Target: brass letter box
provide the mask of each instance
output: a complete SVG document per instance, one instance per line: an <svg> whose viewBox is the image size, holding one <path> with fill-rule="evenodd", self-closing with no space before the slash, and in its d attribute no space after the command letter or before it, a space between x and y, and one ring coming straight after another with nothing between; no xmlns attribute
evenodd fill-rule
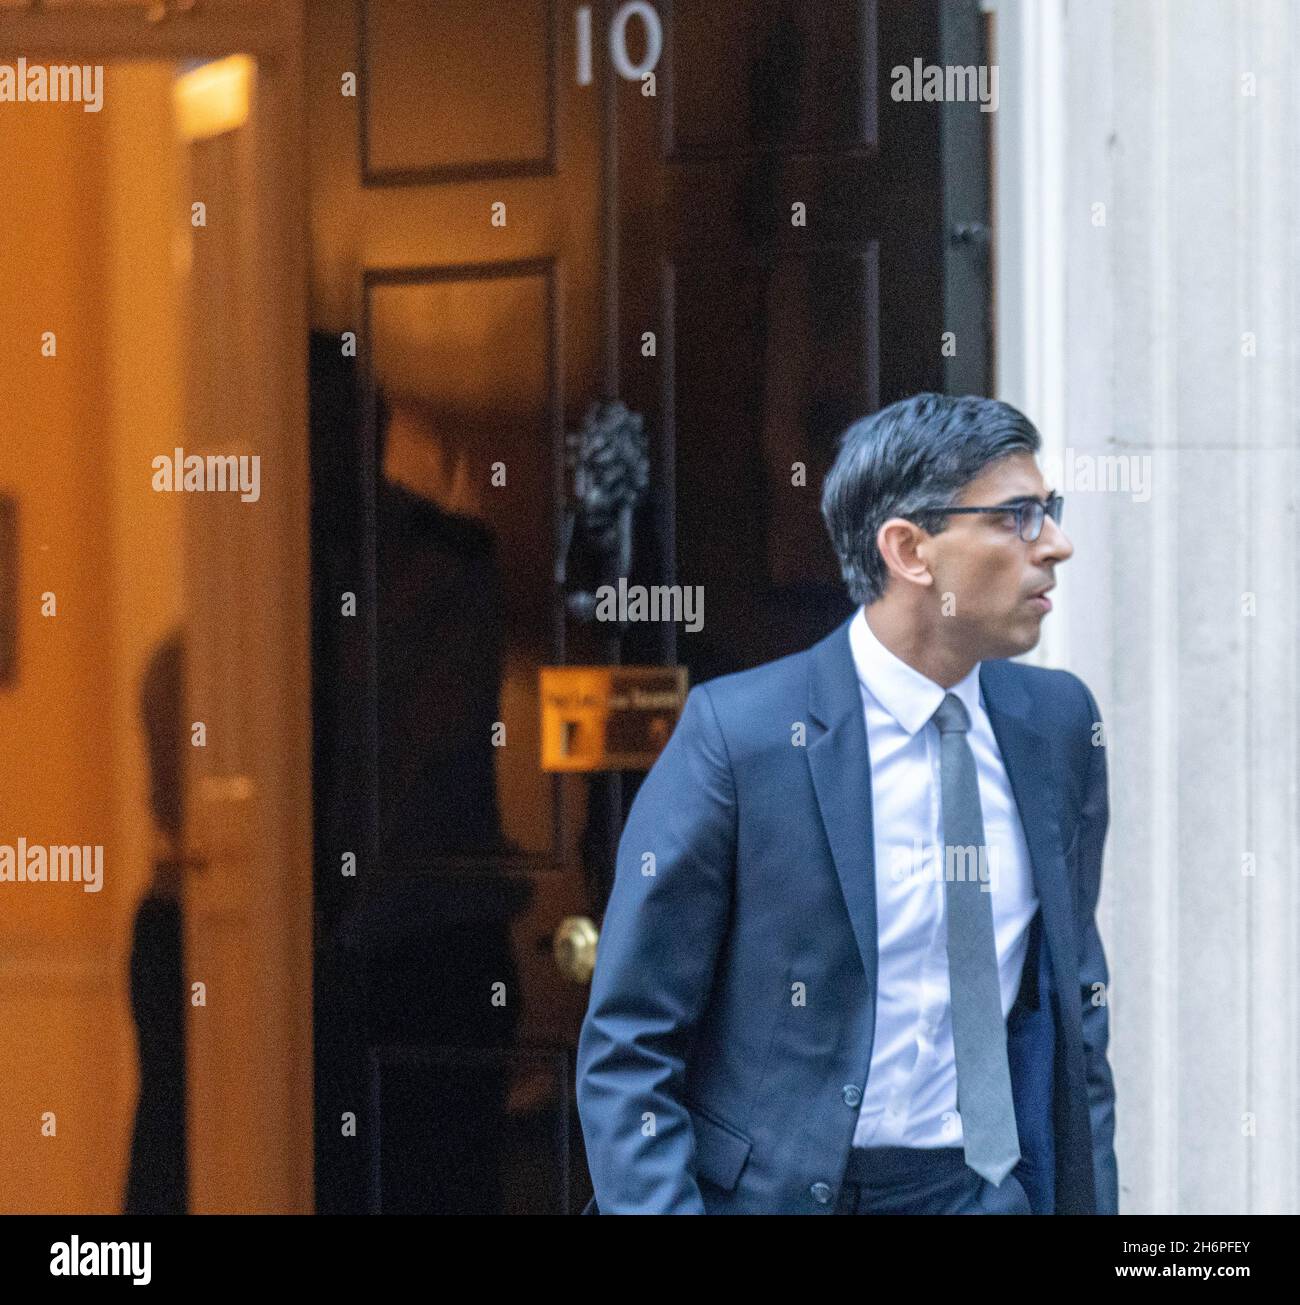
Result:
<svg viewBox="0 0 1300 1305"><path fill-rule="evenodd" d="M687 689L687 668L615 665L542 667L540 673L542 770L549 772L581 772L649 769L670 737L685 700Z"/></svg>

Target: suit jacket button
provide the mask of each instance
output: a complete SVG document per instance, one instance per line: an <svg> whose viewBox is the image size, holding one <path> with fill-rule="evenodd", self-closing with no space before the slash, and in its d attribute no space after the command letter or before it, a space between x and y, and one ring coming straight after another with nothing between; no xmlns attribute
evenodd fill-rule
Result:
<svg viewBox="0 0 1300 1305"><path fill-rule="evenodd" d="M816 1201L822 1204L828 1203L831 1198L831 1188L826 1182L815 1182L810 1189L811 1194Z"/></svg>
<svg viewBox="0 0 1300 1305"><path fill-rule="evenodd" d="M862 1093L857 1085L852 1084L844 1086L842 1093L845 1104L851 1107L856 1107L860 1105L862 1097Z"/></svg>

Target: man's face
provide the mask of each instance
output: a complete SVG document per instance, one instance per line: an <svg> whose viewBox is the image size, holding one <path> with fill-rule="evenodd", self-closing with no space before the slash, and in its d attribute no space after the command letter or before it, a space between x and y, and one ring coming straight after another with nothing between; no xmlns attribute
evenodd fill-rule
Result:
<svg viewBox="0 0 1300 1305"><path fill-rule="evenodd" d="M926 540L925 551L935 582L933 593L941 629L947 628L956 646L982 660L1022 654L1037 645L1048 604L1032 597L1055 582L1054 567L1072 556L1073 546L1060 528L1046 515L1038 539L1030 543L1020 538L1014 511L962 514L949 517L947 528ZM956 506L998 506L1029 497L1045 501L1050 493L1031 453L1012 454L989 466L959 494Z"/></svg>

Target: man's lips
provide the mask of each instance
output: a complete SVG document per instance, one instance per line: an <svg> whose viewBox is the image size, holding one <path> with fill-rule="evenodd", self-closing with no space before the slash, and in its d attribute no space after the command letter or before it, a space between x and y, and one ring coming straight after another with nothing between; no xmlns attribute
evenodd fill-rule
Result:
<svg viewBox="0 0 1300 1305"><path fill-rule="evenodd" d="M1055 587L1054 584L1045 587L1041 590L1034 594L1029 596L1028 601L1035 605L1038 610L1043 613L1050 612L1052 608L1051 600L1046 596L1049 590Z"/></svg>

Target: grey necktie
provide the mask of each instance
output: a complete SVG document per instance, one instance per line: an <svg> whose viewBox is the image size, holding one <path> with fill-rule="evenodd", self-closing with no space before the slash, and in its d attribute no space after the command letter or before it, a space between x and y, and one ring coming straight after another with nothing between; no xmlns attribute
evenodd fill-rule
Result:
<svg viewBox="0 0 1300 1305"><path fill-rule="evenodd" d="M956 695L948 693L933 717L941 735L941 787L948 958L958 1097L966 1164L999 1187L1020 1156L1012 1093L994 933L991 893L982 890L978 870L984 835L975 761L966 736L970 722L966 707Z"/></svg>

